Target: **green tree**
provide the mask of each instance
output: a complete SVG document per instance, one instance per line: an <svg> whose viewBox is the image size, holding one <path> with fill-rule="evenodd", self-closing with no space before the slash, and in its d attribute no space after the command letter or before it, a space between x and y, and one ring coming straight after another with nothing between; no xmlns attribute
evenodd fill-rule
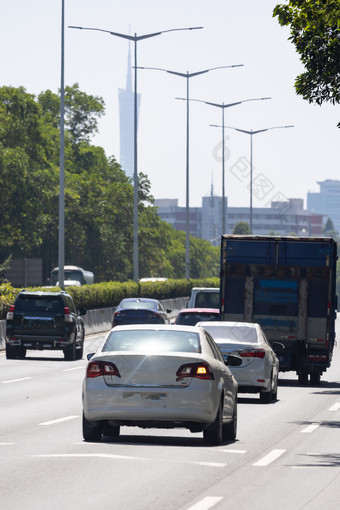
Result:
<svg viewBox="0 0 340 510"><path fill-rule="evenodd" d="M239 221L235 226L232 232L232 234L241 235L249 235L250 233L250 228L248 223L247 222Z"/></svg>
<svg viewBox="0 0 340 510"><path fill-rule="evenodd" d="M296 77L295 86L296 92L311 103L321 104L328 101L334 104L340 102L340 40L339 36L340 20L340 13L339 0L291 0L284 4L278 4L273 11L273 16L277 17L281 25L290 27L290 35L289 39L293 42L305 68L305 72Z"/></svg>

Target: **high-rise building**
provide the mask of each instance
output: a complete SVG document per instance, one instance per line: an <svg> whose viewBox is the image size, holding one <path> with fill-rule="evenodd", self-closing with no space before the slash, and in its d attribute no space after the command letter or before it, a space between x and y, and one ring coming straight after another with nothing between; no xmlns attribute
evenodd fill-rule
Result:
<svg viewBox="0 0 340 510"><path fill-rule="evenodd" d="M134 170L134 92L132 87L131 56L131 50L129 44L128 62L126 84L126 88L118 90L119 104L120 134L120 164L127 176L133 178ZM138 122L141 96L137 93L137 130L138 128Z"/></svg>
<svg viewBox="0 0 340 510"><path fill-rule="evenodd" d="M336 231L340 232L340 180L327 179L318 183L320 187L320 191L318 193L312 192L308 192L307 197L307 209L313 212L324 215L326 221L328 216L332 221Z"/></svg>

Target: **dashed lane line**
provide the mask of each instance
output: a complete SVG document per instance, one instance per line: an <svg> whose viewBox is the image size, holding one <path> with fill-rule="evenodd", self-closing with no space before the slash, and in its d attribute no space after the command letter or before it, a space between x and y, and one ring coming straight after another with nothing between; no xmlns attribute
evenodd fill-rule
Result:
<svg viewBox="0 0 340 510"><path fill-rule="evenodd" d="M329 408L329 411L336 411L340 409L340 403L337 403L335 404Z"/></svg>
<svg viewBox="0 0 340 510"><path fill-rule="evenodd" d="M187 509L189 510L208 510L215 506L218 503L223 500L223 497L211 496L210 497L206 497L204 498L200 501L192 506Z"/></svg>
<svg viewBox="0 0 340 510"><path fill-rule="evenodd" d="M316 423L308 425L306 428L305 428L300 431L302 433L311 433L315 431L316 429L320 427L320 424L314 424Z"/></svg>
<svg viewBox="0 0 340 510"><path fill-rule="evenodd" d="M31 377L23 377L25 378L20 378L8 380L1 381L2 384L7 384L17 382L28 380L33 378Z"/></svg>
<svg viewBox="0 0 340 510"><path fill-rule="evenodd" d="M53 420L40 423L39 424L39 425L44 426L48 426L71 420L74 419L79 418L79 416L77 415L72 415L70 416L69 416Z"/></svg>
<svg viewBox="0 0 340 510"><path fill-rule="evenodd" d="M266 467L277 459L284 453L287 451L283 449L274 449L268 454L253 464L253 466L260 467Z"/></svg>

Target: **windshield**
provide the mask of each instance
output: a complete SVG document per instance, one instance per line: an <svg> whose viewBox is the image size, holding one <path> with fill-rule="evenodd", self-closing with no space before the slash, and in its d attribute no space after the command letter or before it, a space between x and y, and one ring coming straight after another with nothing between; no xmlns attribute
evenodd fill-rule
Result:
<svg viewBox="0 0 340 510"><path fill-rule="evenodd" d="M64 270L64 280L68 280L79 281L81 284L83 281L83 275L81 271L77 270ZM58 281L59 277L58 270L56 270L51 272L51 285L55 285Z"/></svg>
<svg viewBox="0 0 340 510"><path fill-rule="evenodd" d="M135 351L148 353L171 352L201 352L199 333L178 331L162 330L139 330L113 331L111 332L103 348L103 352L110 351Z"/></svg>

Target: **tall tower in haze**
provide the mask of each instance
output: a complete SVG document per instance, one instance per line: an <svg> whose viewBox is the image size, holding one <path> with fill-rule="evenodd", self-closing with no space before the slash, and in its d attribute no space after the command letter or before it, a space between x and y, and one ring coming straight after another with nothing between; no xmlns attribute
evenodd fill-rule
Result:
<svg viewBox="0 0 340 510"><path fill-rule="evenodd" d="M131 49L129 44L128 63L126 83L126 89L118 89L119 103L120 135L120 164L127 176L133 178L134 170L134 92L132 86L131 57ZM138 129L138 122L140 106L140 94L137 94L137 131Z"/></svg>

